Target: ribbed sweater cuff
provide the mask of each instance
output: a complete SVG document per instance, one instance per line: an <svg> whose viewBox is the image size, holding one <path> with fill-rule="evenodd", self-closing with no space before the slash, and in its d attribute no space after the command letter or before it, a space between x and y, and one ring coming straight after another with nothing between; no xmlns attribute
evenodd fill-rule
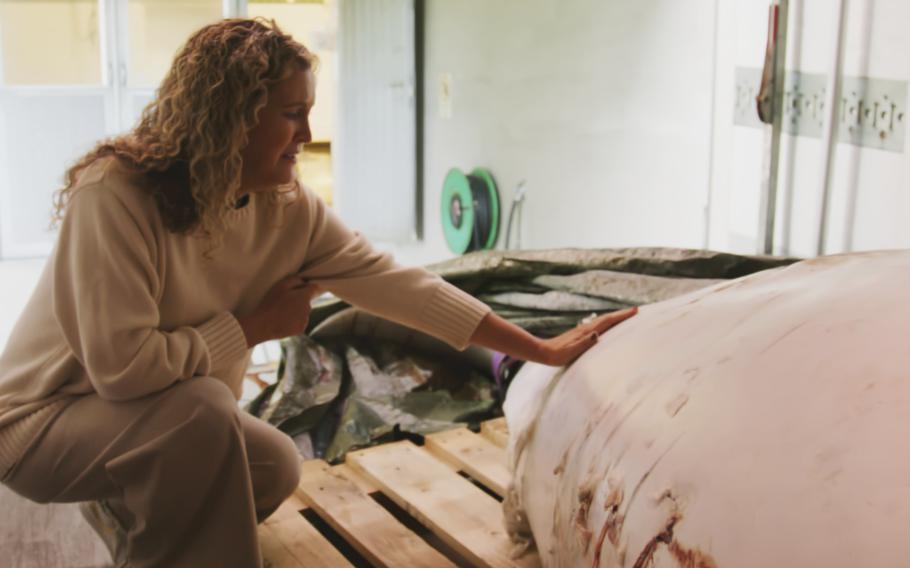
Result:
<svg viewBox="0 0 910 568"><path fill-rule="evenodd" d="M0 481L4 480L12 469L17 463L28 446L44 425L60 410L71 401L64 398L55 401L46 405L0 429Z"/></svg>
<svg viewBox="0 0 910 568"><path fill-rule="evenodd" d="M208 348L211 367L215 367L220 363L226 361L232 361L243 357L247 351L247 342L244 332L236 318L229 312L225 311L195 328L202 337Z"/></svg>
<svg viewBox="0 0 910 568"><path fill-rule="evenodd" d="M424 321L431 333L459 350L463 350L469 345L469 341L480 322L492 309L486 304L448 283L442 283L424 309Z"/></svg>

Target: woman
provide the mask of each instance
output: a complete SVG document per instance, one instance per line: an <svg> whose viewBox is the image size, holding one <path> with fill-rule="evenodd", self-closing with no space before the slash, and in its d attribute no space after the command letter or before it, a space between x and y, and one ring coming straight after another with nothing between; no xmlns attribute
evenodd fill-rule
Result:
<svg viewBox="0 0 910 568"><path fill-rule="evenodd" d="M597 335L633 313L610 314L556 338L542 341L492 314L489 307L422 269L401 267L344 226L319 199L296 182L293 163L301 146L311 140L308 115L314 103L314 56L271 23L228 19L204 28L189 38L133 132L100 144L68 170L57 204L61 225L57 245L0 361L0 477L15 492L38 502L90 502L81 509L111 549L117 566L261 566L256 528L294 489L298 480L298 452L289 437L236 407L251 348L261 342L304 332L312 298L321 288L371 312L429 333L462 350L471 342L525 359L561 366L597 342Z"/></svg>

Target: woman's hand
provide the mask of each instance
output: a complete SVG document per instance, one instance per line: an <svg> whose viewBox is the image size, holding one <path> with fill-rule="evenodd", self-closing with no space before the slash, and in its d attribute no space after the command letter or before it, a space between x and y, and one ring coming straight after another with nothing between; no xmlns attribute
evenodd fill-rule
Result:
<svg viewBox="0 0 910 568"><path fill-rule="evenodd" d="M314 284L308 283L301 275L295 274L279 280L269 291L258 307L251 314L237 318L246 337L248 346L252 347L261 342L300 334L304 332L309 320L312 298L321 293L321 288Z"/></svg>
<svg viewBox="0 0 910 568"><path fill-rule="evenodd" d="M596 344L601 334L637 313L637 308L633 307L628 309L604 314L591 321L583 323L553 338L541 341L541 363L553 366L561 366L569 364L590 348Z"/></svg>
<svg viewBox="0 0 910 568"><path fill-rule="evenodd" d="M549 339L540 339L491 312L483 319L471 338L471 343L507 354L517 359L536 362L553 366L563 366L573 361L585 351L597 343L598 336L637 313L637 308L633 308L605 314L589 322L584 323L556 337Z"/></svg>

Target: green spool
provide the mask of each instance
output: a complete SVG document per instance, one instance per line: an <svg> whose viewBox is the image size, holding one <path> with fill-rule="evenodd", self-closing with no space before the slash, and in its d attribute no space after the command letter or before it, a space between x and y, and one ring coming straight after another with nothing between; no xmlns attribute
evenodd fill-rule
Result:
<svg viewBox="0 0 910 568"><path fill-rule="evenodd" d="M492 250L498 237L500 208L498 191L494 180L490 171L484 168L475 168L471 173L469 177L479 178L483 183L488 196L489 210L489 225L486 241L481 248L484 250Z"/></svg>
<svg viewBox="0 0 910 568"><path fill-rule="evenodd" d="M457 254L463 254L469 250L473 234L474 216L473 199L469 181L466 175L458 168L451 168L445 177L441 201L442 226L446 241L450 249Z"/></svg>
<svg viewBox="0 0 910 568"><path fill-rule="evenodd" d="M498 192L491 173L484 168L476 168L467 176L459 168L451 168L445 177L441 200L441 219L445 238L450 250L458 255L475 250L492 249L495 245L498 235L500 206Z"/></svg>

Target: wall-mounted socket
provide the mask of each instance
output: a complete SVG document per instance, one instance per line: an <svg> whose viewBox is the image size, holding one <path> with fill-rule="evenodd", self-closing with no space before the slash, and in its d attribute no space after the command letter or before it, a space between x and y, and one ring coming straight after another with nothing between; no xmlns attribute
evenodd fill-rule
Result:
<svg viewBox="0 0 910 568"><path fill-rule="evenodd" d="M821 137L825 119L824 112L826 88L826 77L821 74L803 73L796 71L791 71L786 74L784 89L784 114L782 126L784 131L790 134L814 137Z"/></svg>
<svg viewBox="0 0 910 568"><path fill-rule="evenodd" d="M903 152L907 102L907 81L902 81L857 77L844 77L838 111L838 141L867 147L899 152ZM825 75L790 71L786 75L784 87L784 111L782 127L784 132L798 136L820 137L824 126L827 79ZM734 124L753 127L764 126L758 119L755 101L761 79L761 69L738 67L736 73L734 116Z"/></svg>
<svg viewBox="0 0 910 568"><path fill-rule="evenodd" d="M846 77L843 82L839 112L839 125L838 140L861 146L878 148L899 152L903 151L906 116L907 90L907 81L899 81L858 77Z"/></svg>

